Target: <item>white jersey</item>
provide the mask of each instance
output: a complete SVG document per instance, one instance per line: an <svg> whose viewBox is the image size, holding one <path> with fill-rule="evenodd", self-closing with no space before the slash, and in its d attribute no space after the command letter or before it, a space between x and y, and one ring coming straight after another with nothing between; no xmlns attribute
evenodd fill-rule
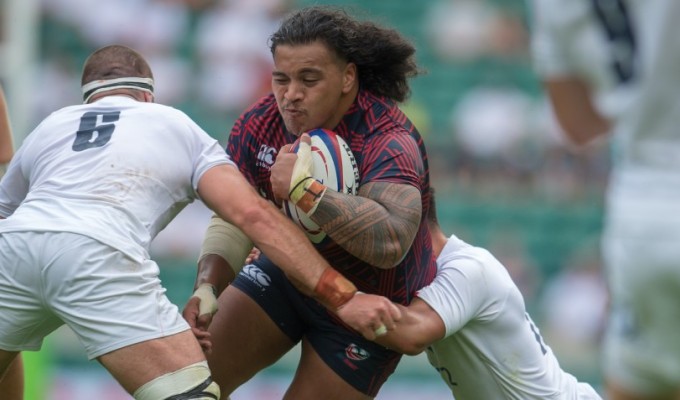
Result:
<svg viewBox="0 0 680 400"><path fill-rule="evenodd" d="M533 0L534 20L532 46L535 68L539 74L548 79L570 76L580 77L592 86L599 110L613 121L613 168L608 197L608 224L616 230L632 230L631 234L648 234L640 227L654 224L653 230L659 231L658 225L680 237L680 93L678 69L680 63L680 28L680 2L676 0Z"/></svg>
<svg viewBox="0 0 680 400"><path fill-rule="evenodd" d="M545 78L579 77L592 86L599 108L612 122L613 167L607 197L603 249L611 301L610 316L603 346L605 378L628 391L651 395L680 388L680 343L677 338L680 319L668 316L676 315L680 283L680 123L680 0L533 0L535 17L532 47L537 71Z"/></svg>
<svg viewBox="0 0 680 400"><path fill-rule="evenodd" d="M148 258L149 243L185 206L197 198L196 188L203 173L218 164L233 164L219 144L181 111L159 104L139 102L125 96L107 96L93 103L66 107L50 115L28 136L13 158L0 184L0 216L8 218L0 221L0 232L19 231L62 231L86 235L117 249L138 260Z"/></svg>
<svg viewBox="0 0 680 400"><path fill-rule="evenodd" d="M446 328L446 337L430 346L427 352L428 358L451 389L456 399L479 399L554 400L601 399L589 385L577 381L575 377L561 370L558 361L550 348L544 342L538 329L526 312L523 297L503 265L485 249L469 245L455 236L451 236L437 260L438 272L436 279L418 292L417 296L430 305L443 320Z"/></svg>

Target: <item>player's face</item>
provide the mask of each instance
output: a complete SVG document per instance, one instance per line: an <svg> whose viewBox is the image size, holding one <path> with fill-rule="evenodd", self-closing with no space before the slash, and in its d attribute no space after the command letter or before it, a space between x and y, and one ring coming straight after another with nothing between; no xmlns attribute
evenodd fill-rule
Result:
<svg viewBox="0 0 680 400"><path fill-rule="evenodd" d="M315 128L334 129L351 104L356 94L356 65L339 60L321 41L302 45L277 45L274 56L274 69L272 79L272 87L280 112L283 117L286 127L292 133L297 135Z"/></svg>

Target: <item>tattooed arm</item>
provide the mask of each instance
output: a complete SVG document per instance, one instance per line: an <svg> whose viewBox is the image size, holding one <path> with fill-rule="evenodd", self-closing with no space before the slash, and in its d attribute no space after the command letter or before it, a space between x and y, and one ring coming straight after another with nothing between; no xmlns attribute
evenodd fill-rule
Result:
<svg viewBox="0 0 680 400"><path fill-rule="evenodd" d="M418 231L422 210L420 191L416 187L406 184L398 184L386 182L368 182L360 187L358 197L327 190L315 212L311 217L333 240L354 256L377 267L386 269L395 267L407 253Z"/></svg>

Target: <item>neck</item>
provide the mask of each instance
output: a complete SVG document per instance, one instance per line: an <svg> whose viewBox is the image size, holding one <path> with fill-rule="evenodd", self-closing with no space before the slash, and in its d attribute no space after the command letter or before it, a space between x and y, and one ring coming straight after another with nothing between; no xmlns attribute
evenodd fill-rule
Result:
<svg viewBox="0 0 680 400"><path fill-rule="evenodd" d="M341 99L337 108L337 113L334 119L333 119L329 125L332 127L326 128L332 130L336 128L338 124L340 124L346 113L351 107L358 95L358 84L354 88Z"/></svg>
<svg viewBox="0 0 680 400"><path fill-rule="evenodd" d="M433 248L433 251L436 257L439 257L442 251L448 240L448 238L439 227L434 227L430 226L430 231Z"/></svg>

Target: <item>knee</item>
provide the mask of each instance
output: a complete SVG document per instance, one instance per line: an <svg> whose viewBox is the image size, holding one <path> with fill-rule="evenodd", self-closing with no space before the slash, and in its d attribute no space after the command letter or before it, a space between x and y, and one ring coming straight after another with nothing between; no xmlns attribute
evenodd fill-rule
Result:
<svg viewBox="0 0 680 400"><path fill-rule="evenodd" d="M218 385L212 379L212 378L206 361L193 364L176 371L161 376L145 384L133 393L134 400L157 400L162 399L185 400L216 400L220 399L220 390Z"/></svg>

